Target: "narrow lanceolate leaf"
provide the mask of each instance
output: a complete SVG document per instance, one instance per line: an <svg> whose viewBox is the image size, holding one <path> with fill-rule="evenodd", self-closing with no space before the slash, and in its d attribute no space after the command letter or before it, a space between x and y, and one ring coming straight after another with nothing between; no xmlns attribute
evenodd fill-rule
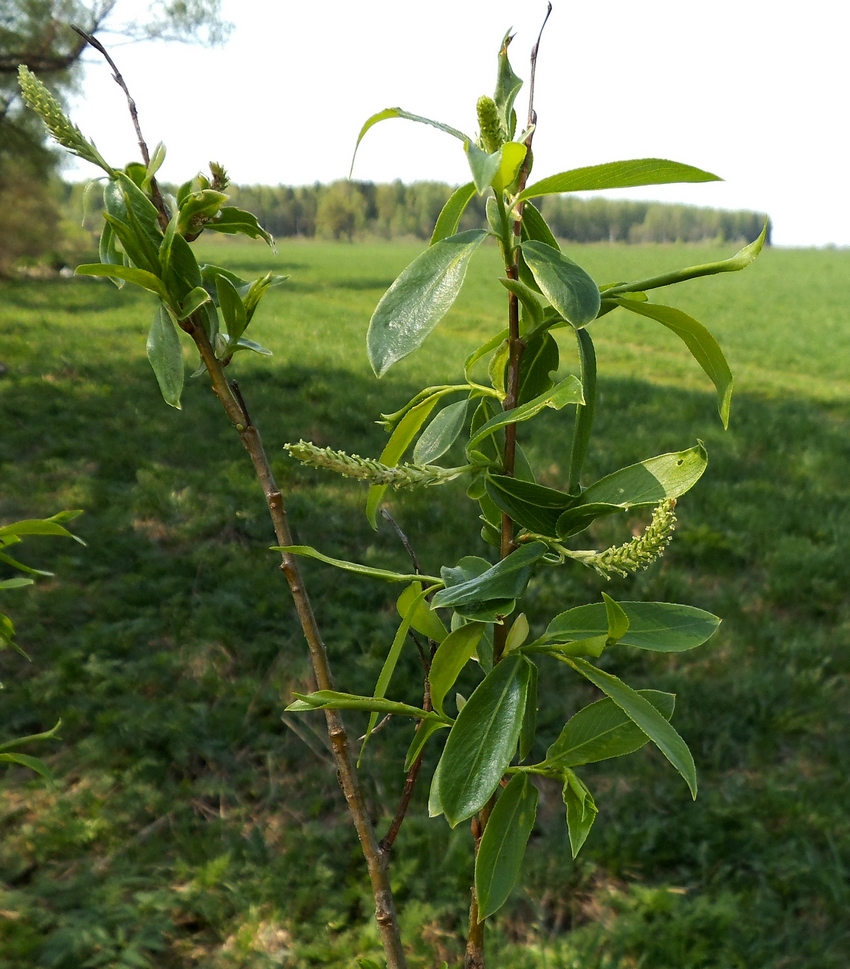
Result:
<svg viewBox="0 0 850 969"><path fill-rule="evenodd" d="M247 315L243 301L232 282L225 277L220 275L216 279L217 295L221 312L230 341L235 342L240 338L247 325Z"/></svg>
<svg viewBox="0 0 850 969"><path fill-rule="evenodd" d="M670 452L624 468L601 479L589 486L580 496L580 504L605 503L627 507L655 504L666 499L679 497L690 489L702 475L707 465L707 453L703 445L699 443L696 447L680 452Z"/></svg>
<svg viewBox="0 0 850 969"><path fill-rule="evenodd" d="M589 274L558 250L542 242L531 240L521 243L523 256L541 291L561 316L577 328L583 327L596 318L601 305L599 288Z"/></svg>
<svg viewBox="0 0 850 969"><path fill-rule="evenodd" d="M436 128L457 138L463 142L472 141L468 136L454 128L437 121L407 112L398 107L390 107L374 114L364 123L358 136L352 161L349 177L353 168L357 150L365 134L376 124L384 120L399 118L425 124Z"/></svg>
<svg viewBox="0 0 850 969"><path fill-rule="evenodd" d="M428 426L418 440L413 453L413 463L420 465L431 464L447 452L460 434L465 423L468 406L468 399L464 399L442 409Z"/></svg>
<svg viewBox="0 0 850 969"><path fill-rule="evenodd" d="M430 610L427 602L420 600L418 606L414 611L411 618L411 628L437 643L441 643L449 633L437 614ZM397 600L396 606L400 617L404 617L408 612L411 606L422 591L422 583L413 581L401 594Z"/></svg>
<svg viewBox="0 0 850 969"><path fill-rule="evenodd" d="M312 710L341 709L388 714L441 722L437 714L406 704L384 698L360 696L329 690L324 690L306 694L294 693L296 699L285 708L287 712L303 712Z"/></svg>
<svg viewBox="0 0 850 969"><path fill-rule="evenodd" d="M712 335L702 324L682 311L675 308L646 302L640 302L624 298L617 298L615 303L631 312L660 322L682 339L695 359L717 388L718 409L724 428L728 427L732 390L733 377L720 346Z"/></svg>
<svg viewBox="0 0 850 969"><path fill-rule="evenodd" d="M256 217L251 213L235 207L225 206L219 212L217 218L205 223L204 228L227 234L243 234L255 239L262 239L270 248L274 249L274 240L270 233L261 226Z"/></svg>
<svg viewBox="0 0 850 969"><path fill-rule="evenodd" d="M561 249L551 230L540 212L531 202L527 202L523 207L522 234L522 241L533 240L541 242L555 249Z"/></svg>
<svg viewBox="0 0 850 969"><path fill-rule="evenodd" d="M450 723L435 719L429 719L423 721L417 730L411 743L408 749L403 767L404 771L408 772L424 749L428 741L436 733L441 730L449 727Z"/></svg>
<svg viewBox="0 0 850 969"><path fill-rule="evenodd" d="M721 621L710 613L692 606L662 602L618 602L629 620L629 628L618 641L624 645L657 652L678 652L692 649L706 642L717 630ZM547 644L571 642L605 634L609 628L605 605L601 603L592 603L571 609L555 617L538 643Z"/></svg>
<svg viewBox="0 0 850 969"><path fill-rule="evenodd" d="M325 555L310 546L272 546L271 550L312 558L348 572L392 582L401 582L424 581L430 585L435 584L442 585L442 580L432 576L416 574L404 574L381 569L373 568L357 563L336 559Z"/></svg>
<svg viewBox="0 0 850 969"><path fill-rule="evenodd" d="M548 547L540 542L531 542L524 545L478 576L451 586L446 582L447 587L439 591L432 600L432 608L461 605L499 599L514 599L522 595L528 582L533 565L542 558ZM447 580L446 570L441 570Z"/></svg>
<svg viewBox="0 0 850 969"><path fill-rule="evenodd" d="M178 332L169 312L161 305L155 315L147 338L147 354L157 380L164 401L174 407L180 409L180 400L184 379L184 362Z"/></svg>
<svg viewBox="0 0 850 969"><path fill-rule="evenodd" d="M611 699L650 739L686 781L693 797L697 796L697 785L696 770L691 752L682 738L658 710L646 699L618 678L595 667L585 660L578 658L564 658L565 662L591 682Z"/></svg>
<svg viewBox="0 0 850 969"><path fill-rule="evenodd" d="M0 763L13 763L25 766L42 776L50 783L53 779L53 775L49 768L39 759L28 755L17 753L0 753Z"/></svg>
<svg viewBox="0 0 850 969"><path fill-rule="evenodd" d="M472 141L467 141L464 147L476 190L479 195L483 195L489 188L498 174L501 165L502 157L501 149L489 154L481 149Z"/></svg>
<svg viewBox="0 0 850 969"><path fill-rule="evenodd" d="M443 702L449 691L454 685L460 673L473 656L484 632L484 626L480 623L471 623L462 626L450 633L442 642L434 655L429 673L431 699L434 709L439 713L443 713Z"/></svg>
<svg viewBox="0 0 850 969"><path fill-rule="evenodd" d="M649 740L646 734L610 699L606 697L583 708L568 721L558 738L548 749L544 764L553 767L573 767L627 755L641 749ZM675 704L675 695L653 690L642 690L637 693L650 703L669 721L672 716Z"/></svg>
<svg viewBox="0 0 850 969"><path fill-rule="evenodd" d="M562 793L566 808L568 829L571 847L572 857L575 858L585 842L598 813L594 800L590 792L584 784L572 771L567 771Z"/></svg>
<svg viewBox="0 0 850 969"><path fill-rule="evenodd" d="M156 276L148 271L120 265L104 265L99 263L79 265L75 270L76 274L100 277L105 276L119 279L136 284L147 290L156 294L160 299L168 300L169 296L161 280Z"/></svg>
<svg viewBox="0 0 850 969"><path fill-rule="evenodd" d="M476 858L475 871L475 886L480 919L487 918L499 910L506 901L517 880L529 837L535 822L538 798L538 791L526 774L516 774L502 792L488 820Z"/></svg>
<svg viewBox="0 0 850 969"><path fill-rule="evenodd" d="M472 816L484 806L498 786L516 751L522 722L530 675L530 665L524 656L516 654L502 660L478 686L460 712L447 740L445 748L437 769L439 778L439 804L452 828Z"/></svg>
<svg viewBox="0 0 850 969"><path fill-rule="evenodd" d="M628 615L620 604L604 592L602 592L606 614L608 638L612 643L619 641L628 632L630 625L630 621Z"/></svg>
<svg viewBox="0 0 850 969"><path fill-rule="evenodd" d="M509 424L522 422L530 419L547 407L558 410L569 404L580 404L584 400L580 382L574 375L570 375L547 392L516 408L499 413L479 427L468 443L468 448L473 448L497 430Z"/></svg>
<svg viewBox="0 0 850 969"><path fill-rule="evenodd" d="M701 182L722 180L717 176L692 166L667 160L650 158L615 162L580 168L550 176L527 187L519 196L519 200L530 199L546 195L580 191L587 191L686 182Z"/></svg>
<svg viewBox="0 0 850 969"><path fill-rule="evenodd" d="M471 200L476 196L475 182L470 182L460 187L453 192L441 211L434 228L430 242L430 246L457 233L458 227L463 214Z"/></svg>
<svg viewBox="0 0 850 969"><path fill-rule="evenodd" d="M469 260L488 233L483 230L471 230L442 240L429 248L404 270L383 296L371 319L367 336L367 342L370 361L377 376L382 376L393 364L418 348L451 307L461 289Z"/></svg>
<svg viewBox="0 0 850 969"><path fill-rule="evenodd" d="M512 35L509 30L504 37L500 49L498 61L497 83L494 94L494 99L503 128L508 138L513 138L515 133L516 120L514 109L514 102L523 82L514 72L510 64L508 56L508 48L512 39Z"/></svg>

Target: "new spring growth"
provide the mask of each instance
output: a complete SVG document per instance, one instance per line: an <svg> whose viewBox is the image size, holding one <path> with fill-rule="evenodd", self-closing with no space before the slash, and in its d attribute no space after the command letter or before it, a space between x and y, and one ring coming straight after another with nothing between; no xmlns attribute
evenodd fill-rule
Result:
<svg viewBox="0 0 850 969"><path fill-rule="evenodd" d="M332 471L347 477L364 480L374 485L389 485L396 488L433 486L452 480L469 469L468 467L444 468L434 465L422 465L404 464L393 467L385 465L376 460L327 448L320 448L313 444L302 440L297 444L284 445L291 455L305 465Z"/></svg>
<svg viewBox="0 0 850 969"><path fill-rule="evenodd" d="M651 521L643 533L624 545L612 547L600 553L591 553L592 557L583 562L608 579L613 573L625 577L635 572L646 568L658 559L664 552L672 538L676 523L674 511L676 503L675 499L670 499L657 505L653 512Z"/></svg>
<svg viewBox="0 0 850 969"><path fill-rule="evenodd" d="M480 141L482 149L491 154L499 150L505 142L505 135L500 123L496 103L492 98L485 95L479 98L477 104L477 112L480 130Z"/></svg>
<svg viewBox="0 0 850 969"><path fill-rule="evenodd" d="M77 156L103 169L110 177L114 177L115 171L103 158L94 146L82 134L79 128L67 118L58 102L45 85L23 65L18 68L19 83L25 102L42 120L56 142Z"/></svg>

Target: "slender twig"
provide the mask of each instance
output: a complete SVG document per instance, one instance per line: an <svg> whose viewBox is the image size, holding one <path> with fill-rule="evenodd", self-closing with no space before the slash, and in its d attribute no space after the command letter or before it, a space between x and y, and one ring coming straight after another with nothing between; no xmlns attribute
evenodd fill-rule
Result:
<svg viewBox="0 0 850 969"><path fill-rule="evenodd" d="M417 574L422 572L419 561L415 551L406 535L395 520L391 514L386 508L381 508L381 516L393 527L409 556Z"/></svg>
<svg viewBox="0 0 850 969"><path fill-rule="evenodd" d="M531 63L529 87L529 99L528 126L531 126L535 121L535 113L533 107L535 88L537 57L538 59L539 48L543 33L549 17L552 11L552 2L547 3L547 11L543 21L536 41L531 52Z"/></svg>
<svg viewBox="0 0 850 969"><path fill-rule="evenodd" d="M424 756L424 750L419 754L408 772L398 807L387 834L379 843L380 848L385 854L389 854L397 837L409 807L412 796Z"/></svg>
<svg viewBox="0 0 850 969"><path fill-rule="evenodd" d="M104 45L95 37L76 25L71 24L71 28L91 46L103 56L113 73L113 78L125 94L129 110L137 137L144 164L150 167L150 155L148 147L141 130L136 104L122 75ZM164 230L169 221L168 211L155 178L151 177L150 185L151 197L159 215L161 225Z"/></svg>

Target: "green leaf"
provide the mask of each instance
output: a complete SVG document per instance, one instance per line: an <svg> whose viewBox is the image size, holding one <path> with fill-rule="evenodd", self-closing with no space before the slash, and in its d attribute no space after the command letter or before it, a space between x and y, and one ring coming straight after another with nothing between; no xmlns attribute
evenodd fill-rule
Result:
<svg viewBox="0 0 850 969"><path fill-rule="evenodd" d="M408 749L403 767L405 772L409 771L431 737L440 730L448 728L450 724L434 719L428 719L423 721L416 731L414 738Z"/></svg>
<svg viewBox="0 0 850 969"><path fill-rule="evenodd" d="M53 775L49 768L40 759L30 756L17 753L0 753L0 763L15 763L29 768L43 777L47 780L52 782Z"/></svg>
<svg viewBox="0 0 850 969"><path fill-rule="evenodd" d="M420 600L419 606L415 610L411 619L411 627L434 642L441 643L449 633L437 614L431 610L426 602ZM422 583L413 581L400 595L396 604L399 615L404 618L414 601L418 598L422 590Z"/></svg>
<svg viewBox="0 0 850 969"><path fill-rule="evenodd" d="M489 818L477 853L475 867L475 887L479 908L479 919L485 919L498 911L507 900L517 880L528 841L535 822L539 792L526 774L516 774L502 792Z"/></svg>
<svg viewBox="0 0 850 969"><path fill-rule="evenodd" d="M537 722L538 688L539 673L537 665L530 661L530 674L529 686L520 735L519 746L519 762L525 761L531 751L536 734Z"/></svg>
<svg viewBox="0 0 850 969"><path fill-rule="evenodd" d="M147 355L156 377L162 396L166 403L178 409L181 407L180 400L184 379L184 362L178 333L174 321L164 306L160 306L156 312L147 339Z"/></svg>
<svg viewBox="0 0 850 969"><path fill-rule="evenodd" d="M476 193L475 182L470 182L460 187L453 192L441 211L434 228L430 242L430 246L457 233L459 224L465 210Z"/></svg>
<svg viewBox="0 0 850 969"><path fill-rule="evenodd" d="M510 355L510 345L509 340L505 339L496 349L488 364L488 376L493 387L499 395L500 399L504 399L506 395L505 377Z"/></svg>
<svg viewBox="0 0 850 969"><path fill-rule="evenodd" d="M545 244L557 250L561 249L541 213L533 203L527 202L523 205L522 240L534 240Z"/></svg>
<svg viewBox="0 0 850 969"><path fill-rule="evenodd" d="M59 536L72 538L81 544L86 544L61 525L61 521L68 520L67 516L59 514L46 519L26 519L0 527L0 543L4 546L14 543L18 536L36 535L43 536Z"/></svg>
<svg viewBox="0 0 850 969"><path fill-rule="evenodd" d="M484 806L497 787L515 753L521 728L530 675L530 664L522 655L514 654L504 658L478 686L461 710L450 733L437 770L439 778L439 804L452 828L472 816Z"/></svg>
<svg viewBox="0 0 850 969"><path fill-rule="evenodd" d="M33 584L34 580L30 578L20 576L2 580L0 580L0 589L11 589L25 587Z"/></svg>
<svg viewBox="0 0 850 969"><path fill-rule="evenodd" d="M210 297L207 291L201 286L197 286L189 292L180 304L180 311L178 315L178 320L185 320L202 306L210 301Z"/></svg>
<svg viewBox="0 0 850 969"><path fill-rule="evenodd" d="M496 173L491 183L495 192L500 194L508 190L516 181L518 177L527 153L527 147L523 144L507 141L500 150L500 162Z"/></svg>
<svg viewBox="0 0 850 969"><path fill-rule="evenodd" d="M357 151L364 136L374 125L384 120L399 118L425 124L436 128L449 134L463 142L467 142L472 140L466 135L452 127L430 119L407 112L397 106L383 110L372 115L363 125L357 139L350 169L349 178L353 169Z"/></svg>
<svg viewBox="0 0 850 969"><path fill-rule="evenodd" d="M323 690L307 694L293 693L297 699L285 708L286 712L302 712L314 710L336 709L361 711L387 715L390 714L424 720L432 720L442 723L436 714L404 703L394 701L381 697L370 697L354 695L330 690Z"/></svg>
<svg viewBox="0 0 850 969"><path fill-rule="evenodd" d="M608 503L622 507L632 507L642 505L652 505L669 498L676 498L687 492L699 480L707 465L707 452L701 443L695 447L681 452L669 452L619 470L599 480L587 488L579 498L579 504Z"/></svg>
<svg viewBox="0 0 850 969"><path fill-rule="evenodd" d="M421 435L414 449L413 462L420 465L431 464L447 452L463 430L468 409L468 399L464 399L442 409L436 416Z"/></svg>
<svg viewBox="0 0 850 969"><path fill-rule="evenodd" d="M596 355L591 336L585 328L574 330L577 339L581 369L581 381L585 403L577 408L573 439L571 447L569 481L568 489L571 494L579 494L581 490L580 479L586 457L595 414L597 375Z"/></svg>
<svg viewBox="0 0 850 969"><path fill-rule="evenodd" d="M525 544L480 575L454 585L449 585L452 570L441 569L446 586L435 595L432 601L432 608L462 605L472 603L482 603L495 599L516 599L523 593L530 577L532 567L546 552L547 546L540 542L532 542Z"/></svg>
<svg viewBox="0 0 850 969"><path fill-rule="evenodd" d="M614 643L621 640L625 636L629 629L630 625L630 620L627 614L620 604L604 592L602 592L602 596L606 612L607 630L609 642Z"/></svg>
<svg viewBox="0 0 850 969"><path fill-rule="evenodd" d="M508 56L508 48L513 38L509 30L503 38L498 59L497 81L493 99L496 104L502 126L509 139L514 137L516 125L516 119L514 109L514 102L523 82L514 72L510 64Z"/></svg>
<svg viewBox="0 0 850 969"><path fill-rule="evenodd" d="M646 302L639 302L623 298L617 298L615 303L633 313L656 320L672 331L683 340L693 356L716 387L718 402L718 409L724 428L728 427L732 390L733 376L719 345L710 332L699 322L682 311L675 308Z"/></svg>
<svg viewBox="0 0 850 969"><path fill-rule="evenodd" d="M543 294L562 317L577 328L583 327L596 318L601 305L599 289L595 282L584 270L557 249L535 239L521 243L522 254Z"/></svg>
<svg viewBox="0 0 850 969"><path fill-rule="evenodd" d="M272 546L270 550L311 558L352 573L380 579L392 582L403 582L422 581L431 584L443 585L442 580L431 576L416 574L403 574L381 569L373 568L359 564L326 556L310 546L293 545L291 546Z"/></svg>
<svg viewBox="0 0 850 969"><path fill-rule="evenodd" d="M98 251L98 256L102 264L109 265L123 265L123 259L121 254L116 247L114 231L109 223L105 219L99 240ZM116 277L111 279L114 284L119 288L123 287L124 281Z"/></svg>
<svg viewBox="0 0 850 969"><path fill-rule="evenodd" d="M162 279L170 296L169 303L176 310L187 297L189 293L203 287L203 278L193 251L189 244L177 231L177 222L173 219L168 227L161 249Z"/></svg>
<svg viewBox="0 0 850 969"><path fill-rule="evenodd" d="M619 602L628 619L629 629L618 641L624 645L656 652L680 652L694 648L706 642L717 630L721 621L710 613L692 606L663 602ZM545 644L575 641L608 633L608 622L605 604L593 603L571 609L557 616L552 620L538 643Z"/></svg>
<svg viewBox="0 0 850 969"><path fill-rule="evenodd" d="M569 770L562 791L562 796L566 807L568 828L571 847L572 857L576 857L586 840L598 813L594 799L585 785L573 772Z"/></svg>
<svg viewBox="0 0 850 969"><path fill-rule="evenodd" d="M637 751L650 741L647 736L611 699L606 697L583 708L568 721L558 738L549 748L543 763L548 767L574 767L627 755ZM641 690L636 692L654 706L668 722L671 718L675 705L675 695L653 690Z"/></svg>
<svg viewBox="0 0 850 969"><path fill-rule="evenodd" d="M62 725L62 721L60 718L55 725L50 730L14 739L10 741L0 744L0 752L8 751L16 747L33 742L37 742L54 738Z"/></svg>
<svg viewBox="0 0 850 969"><path fill-rule="evenodd" d="M204 227L206 222L214 217L219 211L228 198L226 194L210 189L206 189L187 195L180 204L177 226L177 231L183 236L197 232Z"/></svg>
<svg viewBox="0 0 850 969"><path fill-rule="evenodd" d="M377 376L382 376L393 364L418 348L451 307L461 289L469 260L488 233L483 230L470 230L437 242L411 263L392 284L378 304L369 325L367 340L370 361Z"/></svg>
<svg viewBox="0 0 850 969"><path fill-rule="evenodd" d="M257 353L264 356L273 356L272 351L249 339L243 336L239 338L234 345L228 345L228 352L235 352L244 349Z"/></svg>
<svg viewBox="0 0 850 969"><path fill-rule="evenodd" d="M205 229L227 234L243 234L255 239L262 239L270 248L274 249L274 240L270 233L261 226L253 214L244 210L230 206L226 206L220 209L219 216L203 225Z"/></svg>
<svg viewBox="0 0 850 969"><path fill-rule="evenodd" d="M520 360L518 405L521 406L536 398L549 392L554 384L553 375L557 372L560 362L558 345L550 333L544 331L531 336L527 341Z"/></svg>
<svg viewBox="0 0 850 969"><path fill-rule="evenodd" d="M536 292L520 281L500 276L499 281L506 289L517 297L529 319L531 326L526 325L526 330L536 329L543 324L543 306L537 298Z"/></svg>
<svg viewBox="0 0 850 969"><path fill-rule="evenodd" d="M129 223L139 242L144 248L153 269L157 264L157 254L163 235L159 222L159 213L147 194L124 172L116 172L115 183L122 196L125 210L106 208L109 212L122 221Z"/></svg>
<svg viewBox="0 0 850 969"><path fill-rule="evenodd" d="M554 194L579 191L591 191L671 183L720 181L718 176L688 165L666 160L649 158L608 163L580 168L550 176L527 187L518 197L519 201Z"/></svg>
<svg viewBox="0 0 850 969"><path fill-rule="evenodd" d="M467 448L473 448L495 431L509 424L519 423L530 419L547 407L558 410L569 404L583 403L583 397L579 380L572 374L557 384L549 391L513 409L499 413L479 427L470 439Z"/></svg>
<svg viewBox="0 0 850 969"><path fill-rule="evenodd" d="M498 508L519 524L533 532L552 537L557 537L557 523L563 511L575 504L576 496L571 495L508 476L488 474L485 479L486 493Z"/></svg>
<svg viewBox="0 0 850 969"><path fill-rule="evenodd" d="M379 459L381 463L391 467L396 466L442 395L434 394L414 406L404 415L395 428ZM367 518L373 529L377 529L377 510L389 485L374 485L369 488L366 506Z"/></svg>
<svg viewBox="0 0 850 969"><path fill-rule="evenodd" d="M216 286L219 306L230 342L236 342L242 335L247 325L247 316L245 307L240 296L232 282L220 274L216 279Z"/></svg>
<svg viewBox="0 0 850 969"><path fill-rule="evenodd" d="M149 291L155 293L161 300L169 301L169 295L160 279L151 273L144 270L124 266L110 265L104 265L99 263L79 265L75 270L76 274L100 277L104 276L118 278L136 284Z"/></svg>
<svg viewBox="0 0 850 969"><path fill-rule="evenodd" d="M605 693L650 739L686 781L694 799L697 794L696 769L690 751L682 738L663 716L649 701L616 677L595 667L585 660L578 658L564 658L565 662Z"/></svg>
<svg viewBox="0 0 850 969"><path fill-rule="evenodd" d="M443 640L433 657L429 674L431 699L434 709L439 713L443 714L443 701L462 670L470 660L475 652L484 631L483 625L478 622L459 626Z"/></svg>
<svg viewBox="0 0 850 969"><path fill-rule="evenodd" d="M502 160L502 148L490 154L480 149L473 141L467 141L464 146L469 166L473 176L473 182L479 195L483 195L490 187L499 172Z"/></svg>

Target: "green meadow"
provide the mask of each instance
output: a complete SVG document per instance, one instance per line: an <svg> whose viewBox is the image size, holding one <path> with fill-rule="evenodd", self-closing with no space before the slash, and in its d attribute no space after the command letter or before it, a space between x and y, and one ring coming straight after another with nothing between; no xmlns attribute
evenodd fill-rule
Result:
<svg viewBox="0 0 850 969"><path fill-rule="evenodd" d="M0 740L63 724L59 740L31 749L53 768L55 787L14 766L0 775L0 969L257 969L353 966L356 956L380 957L365 870L326 746L321 715L281 715L292 693L309 687L307 656L271 546L274 537L246 455L203 377L188 382L182 412L164 405L144 354L154 298L90 279L0 282L1 522L83 509L72 528L87 542L29 541L20 556L56 575L2 599L30 659L0 653ZM584 769L601 814L577 862L570 859L559 789L545 784L521 882L489 931L491 965L508 969L843 969L850 965L850 352L850 250L769 250L745 272L695 280L669 297L718 336L736 376L730 430L717 418L713 388L674 335L656 324L616 312L593 324L600 371L598 426L586 473L591 479L639 459L705 441L708 473L678 504L678 531L665 557L643 574L607 582L579 566L553 571L530 590L530 622L609 592L617 599L670 599L712 610L724 623L708 645L685 654L612 654L607 667L633 684L677 693L675 724L694 752L701 784L697 802L655 749ZM452 312L418 352L377 382L366 363L365 332L374 304L422 245L283 243L275 256L258 244L207 244L203 256L246 275L271 268L292 278L267 297L250 334L275 356L237 355L232 367L285 491L298 540L337 557L406 570L405 553L389 526L373 532L362 515L365 492L358 484L297 466L282 447L301 438L375 457L386 439L376 416L397 409L420 385L459 377L446 367L450 345L473 349L501 328L504 291L492 281L498 254L482 251ZM471 834L427 817L423 786L396 844L393 877L413 969L460 961L467 913ZM395 627L393 589L309 562L305 575L341 686L370 693ZM391 496L392 510L429 571L475 547L477 524L453 486ZM630 279L730 255L734 248L573 246L566 251L600 282ZM394 806L411 726L393 721L369 746L363 768L374 803ZM547 677L540 754L593 690L561 667ZM522 444L564 454L545 471L545 484L562 485L573 423L567 410L543 418ZM399 698L418 703L423 672L412 647L393 681ZM603 519L586 537L587 548L628 539L633 521ZM566 367L575 359L568 333L557 331Z"/></svg>

